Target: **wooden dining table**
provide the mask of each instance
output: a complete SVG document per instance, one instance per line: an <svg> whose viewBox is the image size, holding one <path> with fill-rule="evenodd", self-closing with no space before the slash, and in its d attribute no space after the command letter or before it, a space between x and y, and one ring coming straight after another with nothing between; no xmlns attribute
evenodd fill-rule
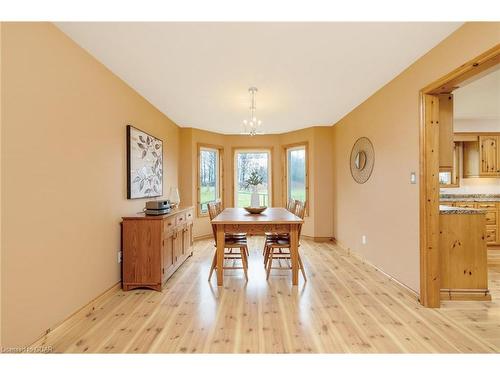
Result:
<svg viewBox="0 0 500 375"><path fill-rule="evenodd" d="M217 270L217 286L223 286L223 269L225 241L225 233L242 233L251 234L278 233L290 233L290 252L292 271L292 285L298 285L298 275L299 267L298 260L299 228L303 221L302 219L290 212L286 208L276 207L271 207L259 214L251 214L242 208L226 208L210 222L216 226L217 246L216 254Z"/></svg>

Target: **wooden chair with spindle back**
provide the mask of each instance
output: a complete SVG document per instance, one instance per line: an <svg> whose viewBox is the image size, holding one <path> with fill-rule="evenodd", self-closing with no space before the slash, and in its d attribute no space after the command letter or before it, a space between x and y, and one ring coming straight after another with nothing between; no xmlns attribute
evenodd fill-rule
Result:
<svg viewBox="0 0 500 375"><path fill-rule="evenodd" d="M245 240L246 242L246 233L225 233L225 235L226 241L230 240L229 241L237 239ZM219 199L214 202L215 205L216 213L214 217L221 213L223 209L222 203ZM246 252L247 256L249 256L248 245L246 248Z"/></svg>
<svg viewBox="0 0 500 375"><path fill-rule="evenodd" d="M291 212L295 212L296 206L298 201L290 198L288 201L286 209Z"/></svg>
<svg viewBox="0 0 500 375"><path fill-rule="evenodd" d="M266 241L265 248L264 261L267 272L267 276L266 279L269 279L271 269L291 269L291 265L287 267L272 267L272 262L275 260L284 260L291 261L290 246L290 240L289 236L280 236L272 238ZM304 218L306 209L306 202L296 201L295 210L294 214L302 219ZM298 257L299 268L305 281L307 280L302 260L299 252ZM302 224L300 224L298 232L299 248L300 250L300 240ZM289 250L286 252L282 251L284 250Z"/></svg>
<svg viewBox="0 0 500 375"><path fill-rule="evenodd" d="M280 233L282 234L274 233L265 233L265 241L263 251L264 259L264 263L266 263L265 258L266 260L265 254L266 256L266 243L271 240L277 238L288 237L289 233ZM287 203L286 209L290 212L295 214L295 212L296 206L298 201L294 199L290 198Z"/></svg>
<svg viewBox="0 0 500 375"><path fill-rule="evenodd" d="M223 269L243 269L244 271L245 278L248 282L247 268L248 270L248 249L246 237L244 234L225 234L225 250L228 248L229 252L224 251L224 260L241 260L242 264L242 267L230 266L223 266ZM208 209L210 220L213 220L222 210L221 202L212 202L208 204ZM210 270L208 280L210 281L213 273L216 268L217 258L217 251L215 251ZM217 246L217 239L216 226L212 225L215 244L215 249ZM233 250L239 250L239 252L233 252Z"/></svg>

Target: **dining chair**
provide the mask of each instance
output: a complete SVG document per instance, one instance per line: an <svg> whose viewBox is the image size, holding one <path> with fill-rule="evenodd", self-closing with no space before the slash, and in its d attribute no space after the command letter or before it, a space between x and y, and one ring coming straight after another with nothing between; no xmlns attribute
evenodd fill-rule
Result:
<svg viewBox="0 0 500 375"><path fill-rule="evenodd" d="M226 241L230 241L236 239L241 239L246 241L246 233L229 233L231 234L226 233L225 235ZM220 200L216 200L215 203L215 215L214 217L221 213L223 209L222 203ZM246 250L247 258L249 255L248 246L247 248L246 246Z"/></svg>
<svg viewBox="0 0 500 375"><path fill-rule="evenodd" d="M283 239L289 238L289 233L265 233L265 239L263 251L264 260L264 264L266 267L269 253L267 250L267 245L270 241L275 240L279 238ZM290 198L288 200L286 209L290 212L294 214L296 214L296 209L301 201Z"/></svg>
<svg viewBox="0 0 500 375"><path fill-rule="evenodd" d="M266 244L269 240L279 238L288 237L289 233L279 233L281 234L269 232L265 233L265 241L263 250L264 262L265 264ZM289 199L286 208L288 211L295 214L295 212L296 206L298 201L294 199L290 198Z"/></svg>
<svg viewBox="0 0 500 375"><path fill-rule="evenodd" d="M295 212L295 209L297 204L297 200L290 198L287 203L287 210L291 212Z"/></svg>
<svg viewBox="0 0 500 375"><path fill-rule="evenodd" d="M287 267L273 267L272 264L275 259L279 261L284 260L291 262L290 245L291 247L289 234L288 236L272 237L266 239L265 248L264 261L267 272L266 279L269 279L271 269L291 269L291 264ZM295 211L295 215L302 219L304 218L306 209L306 202L296 201ZM299 268L305 281L307 280L302 260L299 252L298 257ZM302 225L300 223L298 231L299 248L300 250L300 240Z"/></svg>
<svg viewBox="0 0 500 375"><path fill-rule="evenodd" d="M239 234L225 234L224 260L233 260L231 261L241 260L243 266L223 266L223 269L243 269L244 271L245 278L248 282L248 277L247 273L248 267L248 249L246 235L241 233ZM208 204L208 209L210 220L213 220L222 210L220 202L212 202ZM210 281L213 273L217 266L217 250L215 250L209 274L208 280ZM215 244L215 249L217 249L217 239L216 226L212 224L212 228ZM232 251L236 249L236 252Z"/></svg>

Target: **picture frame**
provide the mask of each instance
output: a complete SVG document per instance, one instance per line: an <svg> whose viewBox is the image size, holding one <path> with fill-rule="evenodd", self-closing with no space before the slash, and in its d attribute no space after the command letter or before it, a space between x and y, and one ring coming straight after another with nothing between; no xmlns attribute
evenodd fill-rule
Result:
<svg viewBox="0 0 500 375"><path fill-rule="evenodd" d="M127 125L126 129L127 139L127 199L136 199L158 197L163 195L163 141L131 125Z"/></svg>

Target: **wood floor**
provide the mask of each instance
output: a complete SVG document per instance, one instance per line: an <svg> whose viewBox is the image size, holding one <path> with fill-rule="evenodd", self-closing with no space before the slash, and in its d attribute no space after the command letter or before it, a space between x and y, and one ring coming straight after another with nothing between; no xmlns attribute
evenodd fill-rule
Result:
<svg viewBox="0 0 500 375"><path fill-rule="evenodd" d="M33 345L51 345L54 352L87 353L105 352L222 353L407 353L500 352L500 251L491 252L493 263L489 273L493 298L492 302L445 302L442 309L426 309L419 305L414 295L373 268L331 243L316 243L302 240L301 252L308 278L306 283L300 278L298 287L292 288L290 272L277 270L266 283L261 253L262 237L252 237L250 243L249 283L245 283L241 270L228 271L224 288L217 289L215 277L210 284L207 277L214 249L212 240L197 241L195 245L195 255L186 262L168 282L163 292L140 290L125 292L116 289L95 302L92 307L77 314Z"/></svg>

